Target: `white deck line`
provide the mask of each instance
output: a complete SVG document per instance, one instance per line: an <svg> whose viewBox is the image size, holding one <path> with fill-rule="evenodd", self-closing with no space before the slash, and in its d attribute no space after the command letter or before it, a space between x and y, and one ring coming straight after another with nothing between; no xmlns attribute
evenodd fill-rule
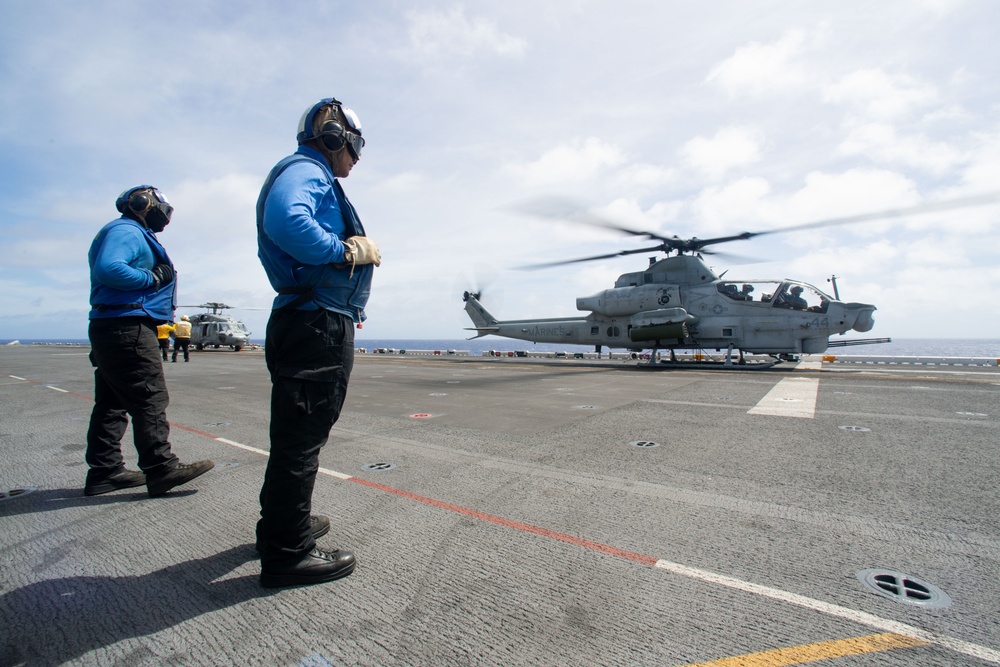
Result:
<svg viewBox="0 0 1000 667"><path fill-rule="evenodd" d="M783 379L779 382L759 401L757 405L749 410L747 414L753 414L805 418L814 418L819 382L818 378L808 378L794 377Z"/></svg>

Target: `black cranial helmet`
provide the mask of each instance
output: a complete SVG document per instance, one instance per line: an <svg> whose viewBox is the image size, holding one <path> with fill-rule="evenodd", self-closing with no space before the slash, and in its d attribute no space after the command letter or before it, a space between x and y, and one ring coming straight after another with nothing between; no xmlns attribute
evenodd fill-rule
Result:
<svg viewBox="0 0 1000 667"><path fill-rule="evenodd" d="M116 208L123 215L138 221L146 226L154 232L161 232L170 221L173 209L165 195L152 185L141 185L130 188L122 193L116 201Z"/></svg>

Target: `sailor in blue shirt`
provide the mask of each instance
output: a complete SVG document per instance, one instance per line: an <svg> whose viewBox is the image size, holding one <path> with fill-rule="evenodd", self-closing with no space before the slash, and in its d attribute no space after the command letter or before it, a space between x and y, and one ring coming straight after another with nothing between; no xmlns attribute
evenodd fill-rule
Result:
<svg viewBox="0 0 1000 667"><path fill-rule="evenodd" d="M173 321L176 298L175 268L155 235L169 224L173 210L163 193L150 185L140 185L124 191L115 202L121 217L103 226L89 249L91 284L89 337L91 344L90 360L95 369L95 399L87 436L86 460L89 466L84 492L90 496L146 484L149 496L159 496L215 467L211 460L182 465L171 449L165 410L169 400L156 337L156 324ZM120 445L131 416L140 472L126 469Z"/></svg>
<svg viewBox="0 0 1000 667"><path fill-rule="evenodd" d="M263 185L257 204L258 256L276 294L266 332L265 356L272 382L270 436L270 453L260 496L261 512L257 527L257 547L262 560L261 583L268 587L321 583L349 575L355 567L355 556L346 550L318 548L315 540L330 530L329 518L311 513L312 494L318 469L319 454L340 414L354 361L354 325L363 322L373 271L381 260L378 248L367 234L338 180L347 177L358 160L365 142L357 115L334 98L326 98L308 108L299 123L297 152L279 161Z"/></svg>

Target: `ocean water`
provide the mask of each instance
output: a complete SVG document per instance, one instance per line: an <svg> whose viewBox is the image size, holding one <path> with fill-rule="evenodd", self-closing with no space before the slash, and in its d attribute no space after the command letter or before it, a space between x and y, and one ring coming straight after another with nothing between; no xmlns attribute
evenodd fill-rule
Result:
<svg viewBox="0 0 1000 667"><path fill-rule="evenodd" d="M894 339L889 343L854 346L843 348L831 348L831 352L843 355L969 357L1000 358L1000 339ZM455 339L369 339L358 336L355 345L370 350L374 348L393 348L397 350L458 350L478 354L492 350L505 352L523 350L541 352L593 352L593 346L536 343L489 336L473 340ZM22 339L18 344L55 344L88 345L87 339ZM252 343L263 345L264 339L251 339ZM0 339L0 345L12 343L10 339ZM841 339L833 336L834 341Z"/></svg>

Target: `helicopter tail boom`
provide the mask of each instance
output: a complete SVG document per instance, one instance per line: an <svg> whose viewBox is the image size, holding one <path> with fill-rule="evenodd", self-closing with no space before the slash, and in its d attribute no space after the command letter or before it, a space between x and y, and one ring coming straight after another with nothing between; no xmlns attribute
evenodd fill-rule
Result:
<svg viewBox="0 0 1000 667"><path fill-rule="evenodd" d="M462 295L465 302L465 309L475 326L474 330L479 331L479 335L483 336L491 333L495 333L498 329L498 321L479 301L480 294L467 291Z"/></svg>

